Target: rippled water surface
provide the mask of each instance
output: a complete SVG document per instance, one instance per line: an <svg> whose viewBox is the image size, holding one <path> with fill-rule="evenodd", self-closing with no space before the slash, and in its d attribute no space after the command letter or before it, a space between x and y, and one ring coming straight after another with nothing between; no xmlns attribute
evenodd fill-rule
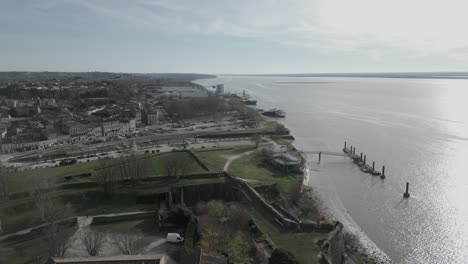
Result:
<svg viewBox="0 0 468 264"><path fill-rule="evenodd" d="M385 180L362 173L348 158L324 157L319 165L316 161L317 157L310 156L311 179L309 184L315 187L323 196L327 205L336 211L338 219L350 225L355 225L397 263L468 263L468 80L450 80L334 78L242 77L226 76L214 79L200 80L200 84L208 85L224 83L226 92L239 92L244 89L259 101L259 107L266 108L278 107L288 112L284 122L293 131L298 147L304 150L318 150L341 151L344 140L357 148L357 153L364 152L370 162L375 161L378 167L385 164L387 176ZM403 200L404 183L410 182L411 199Z"/></svg>

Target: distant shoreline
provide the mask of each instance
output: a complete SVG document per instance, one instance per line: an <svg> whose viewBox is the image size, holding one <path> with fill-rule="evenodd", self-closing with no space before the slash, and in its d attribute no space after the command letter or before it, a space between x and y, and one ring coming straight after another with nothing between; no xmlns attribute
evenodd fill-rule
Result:
<svg viewBox="0 0 468 264"><path fill-rule="evenodd" d="M333 82L325 82L309 81L277 81L274 83L283 84L318 84L335 83Z"/></svg>
<svg viewBox="0 0 468 264"><path fill-rule="evenodd" d="M319 73L315 74L311 73L297 74L220 74L217 76L236 76L259 77L324 77L351 78L392 78L415 79L468 79L468 72L390 72L388 73Z"/></svg>

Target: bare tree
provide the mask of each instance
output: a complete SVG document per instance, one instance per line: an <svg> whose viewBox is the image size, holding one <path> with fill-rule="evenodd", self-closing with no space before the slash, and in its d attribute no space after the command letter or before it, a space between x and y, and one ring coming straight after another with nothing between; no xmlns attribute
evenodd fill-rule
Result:
<svg viewBox="0 0 468 264"><path fill-rule="evenodd" d="M289 199L292 203L297 205L301 198L303 194L303 178L301 177L302 178L295 179L291 184L288 190Z"/></svg>
<svg viewBox="0 0 468 264"><path fill-rule="evenodd" d="M45 241L47 245L49 256L56 257L64 257L66 253L71 247L74 240L72 236L73 234L73 229L63 227L57 224L51 224L48 230L48 235Z"/></svg>
<svg viewBox="0 0 468 264"><path fill-rule="evenodd" d="M186 175L193 170L193 161L190 156L186 153L180 152L182 153L175 153L175 154L165 158L163 162L164 166L165 169L168 176L175 176L178 180L181 175Z"/></svg>
<svg viewBox="0 0 468 264"><path fill-rule="evenodd" d="M52 210L53 212L54 208L51 204L52 202L49 194L50 188L50 184L47 178L40 178L39 179L37 175L35 175L35 181L33 189L30 193L30 195L33 199L34 203L35 201L36 206L40 212L41 219L44 221L47 221L47 217L48 211Z"/></svg>
<svg viewBox="0 0 468 264"><path fill-rule="evenodd" d="M183 176L184 176L191 172L193 168L193 161L191 157L190 157L188 153L180 153L177 158L177 166L179 167L180 175Z"/></svg>
<svg viewBox="0 0 468 264"><path fill-rule="evenodd" d="M255 134L252 139L253 139L253 140L255 143L256 148L258 148L262 140L262 139L261 135L257 134Z"/></svg>
<svg viewBox="0 0 468 264"><path fill-rule="evenodd" d="M143 178L146 169L147 161L145 158L138 158L135 153L132 154L121 158L119 166L121 177L124 180L129 180L133 182L135 182Z"/></svg>
<svg viewBox="0 0 468 264"><path fill-rule="evenodd" d="M144 242L142 240L143 236L139 233L136 233L127 232L123 233L116 233L111 236L112 242L119 250L122 254L127 255L134 255L138 254L142 252L145 246Z"/></svg>
<svg viewBox="0 0 468 264"><path fill-rule="evenodd" d="M92 230L92 229L88 227L83 230L82 231L80 235L80 239L83 245L84 245L87 252L90 256L97 256L100 252L102 249L104 242L105 238L105 234L103 232Z"/></svg>
<svg viewBox="0 0 468 264"><path fill-rule="evenodd" d="M167 157L163 160L163 165L167 175L170 176L175 176L177 177L178 172L177 161L176 159Z"/></svg>
<svg viewBox="0 0 468 264"><path fill-rule="evenodd" d="M6 168L1 165L0 166L0 201L8 201L9 199L9 189L8 178L9 174Z"/></svg>
<svg viewBox="0 0 468 264"><path fill-rule="evenodd" d="M103 160L98 164L97 168L94 173L95 175L96 181L104 193L110 195L114 194L115 190L117 186L117 178L113 172L113 164L110 162Z"/></svg>

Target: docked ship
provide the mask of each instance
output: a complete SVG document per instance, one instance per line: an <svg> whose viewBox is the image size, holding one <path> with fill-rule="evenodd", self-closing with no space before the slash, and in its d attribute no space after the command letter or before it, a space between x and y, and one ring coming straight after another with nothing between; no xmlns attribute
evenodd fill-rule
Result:
<svg viewBox="0 0 468 264"><path fill-rule="evenodd" d="M286 115L285 111L275 108L276 109L271 109L263 112L260 114L271 117L284 118Z"/></svg>

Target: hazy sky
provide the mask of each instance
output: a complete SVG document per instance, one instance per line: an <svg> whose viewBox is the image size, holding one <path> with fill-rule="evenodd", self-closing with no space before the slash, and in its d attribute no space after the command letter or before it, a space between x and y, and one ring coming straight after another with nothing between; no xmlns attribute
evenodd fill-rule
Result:
<svg viewBox="0 0 468 264"><path fill-rule="evenodd" d="M466 29L468 22L468 0L298 0L294 1L278 0L95 0L0 0L0 71L11 70L156 72L243 73L293 73L411 71L468 71L468 35Z"/></svg>

